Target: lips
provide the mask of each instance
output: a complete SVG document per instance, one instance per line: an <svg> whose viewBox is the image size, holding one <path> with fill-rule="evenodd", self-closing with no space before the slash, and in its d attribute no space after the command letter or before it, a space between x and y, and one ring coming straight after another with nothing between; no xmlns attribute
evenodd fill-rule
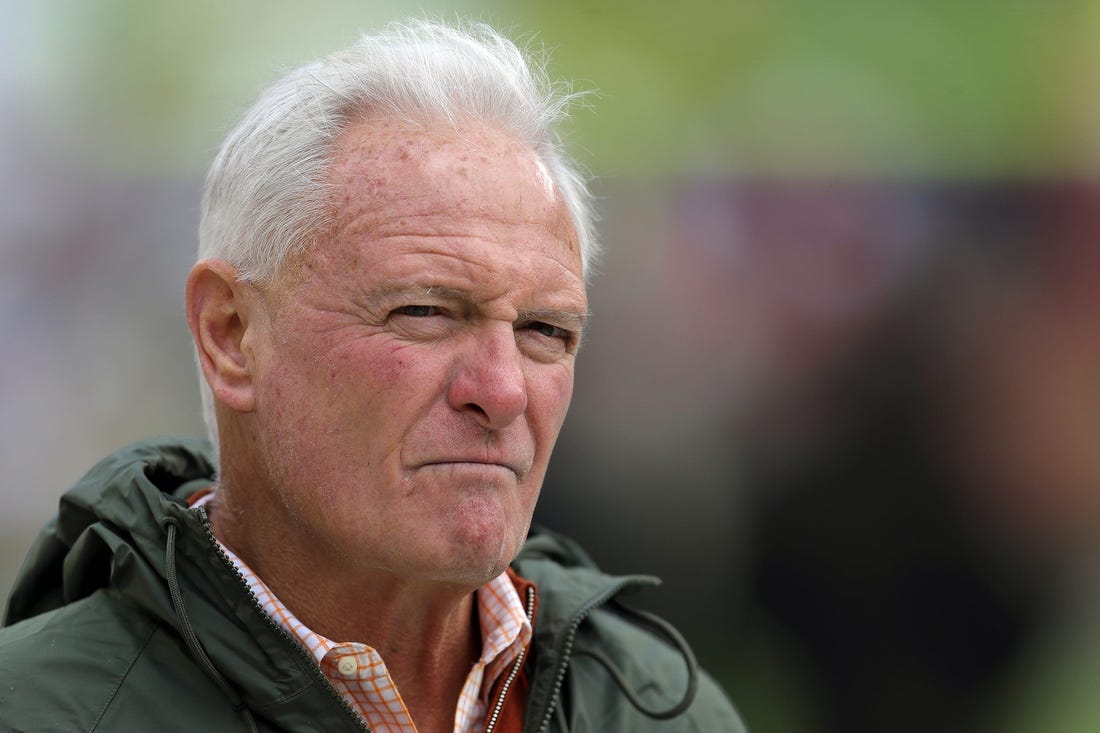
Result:
<svg viewBox="0 0 1100 733"><path fill-rule="evenodd" d="M481 429L476 434L466 435L458 430L437 429L430 434L418 432L416 439L407 442L401 454L401 463L409 470L434 467L459 469L464 466L469 470L479 469L485 471L494 467L506 469L521 480L531 472L535 460L536 450L532 440L527 435L503 435L496 432L487 438Z"/></svg>
<svg viewBox="0 0 1100 733"><path fill-rule="evenodd" d="M526 471L520 468L521 463L517 461L510 461L502 459L494 460L481 457L474 458L468 457L449 457L429 460L423 462L418 466L422 468L435 466L447 468L448 467L475 466L496 467L508 470L518 477Z"/></svg>

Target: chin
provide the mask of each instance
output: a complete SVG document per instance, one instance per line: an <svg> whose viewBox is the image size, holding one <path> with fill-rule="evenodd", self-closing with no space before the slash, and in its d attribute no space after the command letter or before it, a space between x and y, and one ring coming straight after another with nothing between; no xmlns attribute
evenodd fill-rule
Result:
<svg viewBox="0 0 1100 733"><path fill-rule="evenodd" d="M504 572L509 564L496 559L479 561L472 558L461 559L450 556L448 565L442 568L435 579L441 583L460 587L463 593L475 591Z"/></svg>
<svg viewBox="0 0 1100 733"><path fill-rule="evenodd" d="M480 532L469 534L459 538L452 554L443 560L449 560L454 574L463 577L465 583L479 587L504 572L519 551L520 545L513 530L512 531Z"/></svg>

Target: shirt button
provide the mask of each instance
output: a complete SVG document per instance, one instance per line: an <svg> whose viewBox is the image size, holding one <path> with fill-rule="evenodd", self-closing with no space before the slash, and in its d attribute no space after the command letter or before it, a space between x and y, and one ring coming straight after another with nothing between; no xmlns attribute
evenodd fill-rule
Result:
<svg viewBox="0 0 1100 733"><path fill-rule="evenodd" d="M337 666L340 673L344 675L350 675L355 674L358 670L358 665L356 661L353 657L348 656L340 659Z"/></svg>

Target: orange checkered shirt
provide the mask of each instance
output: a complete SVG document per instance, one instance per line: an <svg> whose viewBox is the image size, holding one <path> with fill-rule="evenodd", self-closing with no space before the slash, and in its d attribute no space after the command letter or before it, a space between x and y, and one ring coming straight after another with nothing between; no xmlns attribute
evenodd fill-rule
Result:
<svg viewBox="0 0 1100 733"><path fill-rule="evenodd" d="M312 654L333 686L374 733L416 733L416 727L380 655L373 648L361 643L332 641L308 629L275 596L262 580L238 557L219 541L221 548L235 565L264 611ZM455 715L454 733L475 733L484 727L491 688L530 643L533 633L522 602L506 572L477 590L476 596L482 643L480 658L470 671L461 692ZM196 505L207 504L214 496L208 493Z"/></svg>

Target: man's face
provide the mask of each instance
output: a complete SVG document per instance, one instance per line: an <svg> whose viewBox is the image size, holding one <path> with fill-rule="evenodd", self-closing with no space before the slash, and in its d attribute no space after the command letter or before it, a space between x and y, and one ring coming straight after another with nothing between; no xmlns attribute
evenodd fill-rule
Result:
<svg viewBox="0 0 1100 733"><path fill-rule="evenodd" d="M252 418L269 481L300 538L348 562L401 577L477 585L502 572L524 540L554 442L563 423L572 392L574 361L587 304L576 232L546 172L530 149L492 130L473 128L461 133L415 131L379 120L355 125L342 135L330 179L336 194L336 225L259 297L263 316L255 343L257 403Z"/></svg>

